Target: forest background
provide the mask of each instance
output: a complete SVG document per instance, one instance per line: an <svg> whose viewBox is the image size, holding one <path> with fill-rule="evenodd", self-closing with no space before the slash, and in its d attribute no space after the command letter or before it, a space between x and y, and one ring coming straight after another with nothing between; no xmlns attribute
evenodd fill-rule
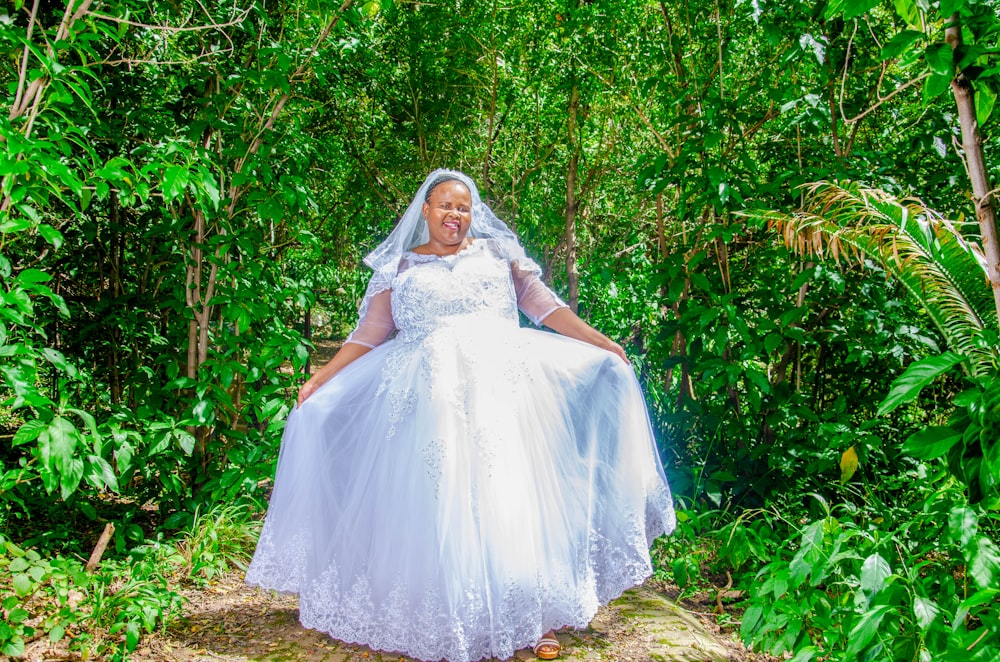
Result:
<svg viewBox="0 0 1000 662"><path fill-rule="evenodd" d="M996 0L768 0L346 1L340 6L319 0L14 0L0 17L4 112L0 120L0 542L0 654L16 657L40 637L62 643L74 656L126 659L143 636L181 614L180 583L204 583L247 560L266 501L282 428L310 355L309 341L341 338L350 329L367 276L359 259L385 236L426 173L437 166L464 169L543 265L552 285L595 326L624 343L642 380L678 504L680 528L653 548L659 575L690 591L731 580L743 618L720 615L751 646L800 660L995 660L1000 653L998 302L1000 298L994 192L998 180L999 21ZM103 530L111 540L99 567L83 567Z"/></svg>

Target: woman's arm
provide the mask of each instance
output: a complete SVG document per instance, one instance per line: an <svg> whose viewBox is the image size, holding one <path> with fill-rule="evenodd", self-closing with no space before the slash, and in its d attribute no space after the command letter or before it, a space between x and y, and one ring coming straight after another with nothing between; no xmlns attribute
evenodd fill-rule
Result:
<svg viewBox="0 0 1000 662"><path fill-rule="evenodd" d="M627 363L628 359L623 349L620 345L589 325L568 308L558 308L546 316L542 321L544 325L563 335L583 341L614 353Z"/></svg>
<svg viewBox="0 0 1000 662"><path fill-rule="evenodd" d="M300 389L298 393L297 406L299 406L318 389L342 369L358 358L369 352L372 348L353 342L346 342L328 363L327 363L306 382Z"/></svg>
<svg viewBox="0 0 1000 662"><path fill-rule="evenodd" d="M324 384L346 366L387 340L395 329L391 308L391 291L385 290L372 297L362 318L335 356L303 385L299 390L297 404L300 405Z"/></svg>

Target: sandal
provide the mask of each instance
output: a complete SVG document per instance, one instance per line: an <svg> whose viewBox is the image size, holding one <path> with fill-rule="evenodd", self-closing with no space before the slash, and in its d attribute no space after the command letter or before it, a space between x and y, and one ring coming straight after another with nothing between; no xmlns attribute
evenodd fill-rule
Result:
<svg viewBox="0 0 1000 662"><path fill-rule="evenodd" d="M546 634L538 641L533 648L533 652L538 659L545 660L552 660L557 659L561 651L561 646L558 640L554 636Z"/></svg>

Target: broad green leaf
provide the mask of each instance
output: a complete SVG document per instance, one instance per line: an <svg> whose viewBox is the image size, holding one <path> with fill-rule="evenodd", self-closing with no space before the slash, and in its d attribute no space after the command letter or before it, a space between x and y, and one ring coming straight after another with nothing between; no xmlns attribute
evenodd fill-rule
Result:
<svg viewBox="0 0 1000 662"><path fill-rule="evenodd" d="M64 243L63 235L58 230L47 224L39 224L36 229L39 235L40 235L58 251Z"/></svg>
<svg viewBox="0 0 1000 662"><path fill-rule="evenodd" d="M981 127L987 123L992 113L997 97L996 93L987 85L976 85L975 96L975 102L977 121Z"/></svg>
<svg viewBox="0 0 1000 662"><path fill-rule="evenodd" d="M925 36L922 32L914 30L904 30L896 35L887 43L883 47L880 54L880 59L886 60L898 57L910 47L914 43Z"/></svg>
<svg viewBox="0 0 1000 662"><path fill-rule="evenodd" d="M925 53L925 58L931 71L935 74L946 75L950 78L954 75L955 66L953 60L954 55L952 47L946 43L934 43L927 46Z"/></svg>
<svg viewBox="0 0 1000 662"><path fill-rule="evenodd" d="M165 170L162 182L162 189L165 201L170 201L181 196L188 182L190 174L188 168L180 166L170 166Z"/></svg>
<svg viewBox="0 0 1000 662"><path fill-rule="evenodd" d="M994 585L994 579L1000 571L1000 550L994 542L985 536L979 536L976 541L974 549L972 553L968 571L980 589L987 589Z"/></svg>
<svg viewBox="0 0 1000 662"><path fill-rule="evenodd" d="M75 454L79 433L69 420L60 416L55 416L40 436L43 461L52 472L59 473L68 467Z"/></svg>
<svg viewBox="0 0 1000 662"><path fill-rule="evenodd" d="M61 471L59 485L60 483L60 492L63 499L68 499L78 488L84 474L84 461L80 458L74 457L64 464Z"/></svg>
<svg viewBox="0 0 1000 662"><path fill-rule="evenodd" d="M91 475L95 481L100 485L114 491L118 491L118 483L112 467L104 458L94 455L89 455L87 458L91 465Z"/></svg>
<svg viewBox="0 0 1000 662"><path fill-rule="evenodd" d="M846 656L853 659L867 647L878 630L880 624L885 615L895 608L890 605L878 605L867 611L852 629L848 639L849 643Z"/></svg>
<svg viewBox="0 0 1000 662"><path fill-rule="evenodd" d="M787 662L810 662L822 653L822 649L815 646L806 646L802 648L796 648L796 654Z"/></svg>
<svg viewBox="0 0 1000 662"><path fill-rule="evenodd" d="M33 441L38 438L42 431L46 429L47 423L36 419L24 422L15 434L12 443L13 447Z"/></svg>
<svg viewBox="0 0 1000 662"><path fill-rule="evenodd" d="M51 275L38 269L30 268L22 271L17 275L16 280L23 284L42 283L47 282L52 279Z"/></svg>
<svg viewBox="0 0 1000 662"><path fill-rule="evenodd" d="M940 355L925 358L913 363L898 377L894 380L888 395L878 408L877 415L881 416L890 412L900 405L916 398L921 390L938 376L950 370L953 366L962 361L964 357L953 352L946 352Z"/></svg>
<svg viewBox="0 0 1000 662"><path fill-rule="evenodd" d="M0 652L12 658L19 658L23 656L25 651L25 645L22 637L15 635L3 644L0 648Z"/></svg>
<svg viewBox="0 0 1000 662"><path fill-rule="evenodd" d="M991 603L1000 598L1000 589L992 588L986 588L978 591L964 600L959 606L952 622L961 623L969 613L972 608Z"/></svg>
<svg viewBox="0 0 1000 662"><path fill-rule="evenodd" d="M189 455L193 452L196 441L196 439L193 435L182 429L175 429L173 434L179 445L185 454Z"/></svg>
<svg viewBox="0 0 1000 662"><path fill-rule="evenodd" d="M948 89L953 78L952 74L933 74L925 80L923 91L923 100L926 103L932 100Z"/></svg>
<svg viewBox="0 0 1000 662"><path fill-rule="evenodd" d="M209 425L214 419L214 406L212 402L208 400L200 400L195 405L192 412L192 415L195 421L200 425Z"/></svg>
<svg viewBox="0 0 1000 662"><path fill-rule="evenodd" d="M965 5L965 0L940 0L940 4L939 4L941 16L948 18L960 10Z"/></svg>
<svg viewBox="0 0 1000 662"><path fill-rule="evenodd" d="M873 553L866 559L862 565L860 577L860 588L871 596L882 590L886 585L888 579L891 575L891 568L886 560L877 553Z"/></svg>
<svg viewBox="0 0 1000 662"><path fill-rule="evenodd" d="M22 623L30 617L30 613L24 609L19 607L11 610L7 615L7 620L11 623Z"/></svg>
<svg viewBox="0 0 1000 662"><path fill-rule="evenodd" d="M977 534L978 530L978 516L974 510L964 505L960 504L953 507L949 513L948 523L952 539L960 543L963 548L968 546L973 540Z"/></svg>
<svg viewBox="0 0 1000 662"><path fill-rule="evenodd" d="M932 600L917 595L914 599L914 616L921 630L927 630L937 617L940 611L936 603Z"/></svg>
<svg viewBox="0 0 1000 662"><path fill-rule="evenodd" d="M921 430L907 438L902 447L902 451L912 457L923 459L931 459L943 456L958 442L962 439L962 433L945 426L932 426Z"/></svg>
<svg viewBox="0 0 1000 662"><path fill-rule="evenodd" d="M52 348L42 348L42 354L51 364L71 377L76 378L79 373L77 368L73 364L69 363L62 353Z"/></svg>
<svg viewBox="0 0 1000 662"><path fill-rule="evenodd" d="M133 621L128 623L126 627L126 647L129 652L134 651L138 644L140 637L139 623Z"/></svg>
<svg viewBox="0 0 1000 662"><path fill-rule="evenodd" d="M24 597L32 593L32 588L33 584L28 574L18 574L13 577L12 584L15 594L20 597Z"/></svg>

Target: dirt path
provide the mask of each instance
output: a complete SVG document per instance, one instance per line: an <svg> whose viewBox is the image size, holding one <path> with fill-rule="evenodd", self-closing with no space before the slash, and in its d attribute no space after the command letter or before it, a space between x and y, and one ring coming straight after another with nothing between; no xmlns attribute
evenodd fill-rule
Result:
<svg viewBox="0 0 1000 662"><path fill-rule="evenodd" d="M248 587L242 583L242 575L233 574L207 589L187 593L186 617L164 633L157 633L145 639L132 659L141 662L245 661L288 662L411 662L405 656L373 651L366 647L346 644L299 625L296 597ZM558 632L563 648L562 661L656 660L674 662L764 661L764 657L748 653L729 635L722 633L694 610L710 611L711 606L688 601L682 606L673 600L664 589L651 583L628 591L623 598L600 610L588 629ZM535 659L529 649L517 652L512 662Z"/></svg>

